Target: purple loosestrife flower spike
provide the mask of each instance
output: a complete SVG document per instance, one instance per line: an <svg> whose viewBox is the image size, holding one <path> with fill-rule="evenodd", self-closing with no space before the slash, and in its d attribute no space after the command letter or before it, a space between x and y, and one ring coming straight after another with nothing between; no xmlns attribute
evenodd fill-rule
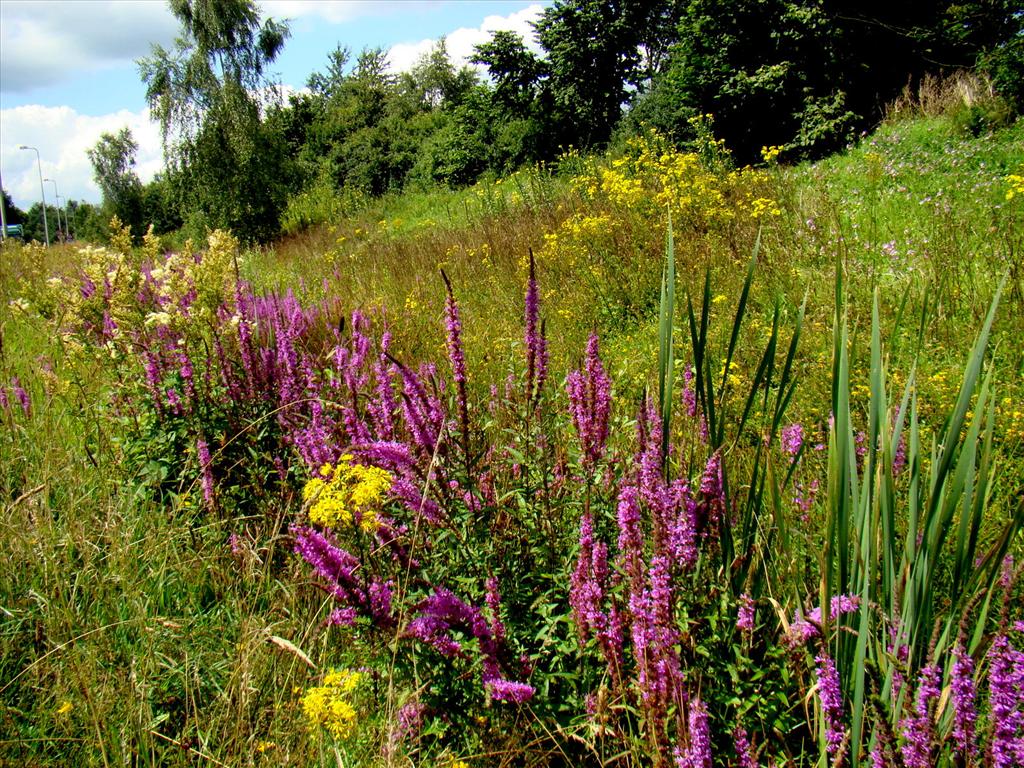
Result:
<svg viewBox="0 0 1024 768"><path fill-rule="evenodd" d="M458 409L464 450L468 461L470 448L469 441L469 423L466 384L467 380L465 359L461 336L462 330L459 312L450 280L442 269L441 274L446 286L447 292L445 311L447 338L447 346L457 392Z"/></svg>
<svg viewBox="0 0 1024 768"><path fill-rule="evenodd" d="M293 530L296 542L295 551L312 566L315 572L328 583L328 588L331 593L350 607L366 608L368 600L356 574L361 562L355 556L334 544L328 537L309 527L299 527Z"/></svg>
<svg viewBox="0 0 1024 768"><path fill-rule="evenodd" d="M486 585L485 600L491 615L489 624L492 638L499 644L505 642L505 629L500 616L500 595L498 587L498 582L496 577L492 576L486 580Z"/></svg>
<svg viewBox="0 0 1024 768"><path fill-rule="evenodd" d="M758 768L757 761L746 730L740 727L733 732L733 738L737 757L740 768Z"/></svg>
<svg viewBox="0 0 1024 768"><path fill-rule="evenodd" d="M755 604L753 599L748 594L744 593L739 597L740 603L737 616L736 628L745 633L753 632L755 619Z"/></svg>
<svg viewBox="0 0 1024 768"><path fill-rule="evenodd" d="M201 438L197 442L197 455L200 463L204 501L208 508L212 508L214 501L214 481L211 466L211 457L207 442Z"/></svg>
<svg viewBox="0 0 1024 768"><path fill-rule="evenodd" d="M999 634L989 650L989 701L992 725L991 748L992 765L996 768L1008 768L1024 765L1024 653L1016 650L1005 634Z"/></svg>
<svg viewBox="0 0 1024 768"><path fill-rule="evenodd" d="M581 639L585 641L600 624L600 606L602 598L601 586L593 575L594 552L593 521L590 513L584 513L581 517L580 525L579 550L576 566L570 580L569 598L574 620Z"/></svg>
<svg viewBox="0 0 1024 768"><path fill-rule="evenodd" d="M535 693L535 688L529 684L498 678L486 681L485 687L493 700L519 704L529 701Z"/></svg>
<svg viewBox="0 0 1024 768"><path fill-rule="evenodd" d="M676 750L675 757L678 768L712 768L712 759L708 718L708 714L705 704L697 697L691 702L687 721L689 744L684 751Z"/></svg>
<svg viewBox="0 0 1024 768"><path fill-rule="evenodd" d="M976 701L976 691L974 679L974 660L963 646L962 642L958 641L953 650L954 659L951 674L951 685L954 710L954 721L953 736L957 751L967 764L973 763L976 751L975 742L975 728L977 716Z"/></svg>
<svg viewBox="0 0 1024 768"><path fill-rule="evenodd" d="M539 398L546 378L548 353L542 325L540 321L540 298L536 275L535 259L531 248L530 253L528 285L525 297L525 332L524 337L527 359L526 393L528 405L532 406Z"/></svg>
<svg viewBox="0 0 1024 768"><path fill-rule="evenodd" d="M588 342L584 369L570 372L567 382L570 410L581 446L584 467L591 470L604 455L606 447L611 403L611 381L604 369L599 356L599 344L597 334L591 333Z"/></svg>
<svg viewBox="0 0 1024 768"><path fill-rule="evenodd" d="M29 396L21 383L17 375L11 377L11 388L22 410L23 414L27 417L31 417L31 402Z"/></svg>
<svg viewBox="0 0 1024 768"><path fill-rule="evenodd" d="M919 676L917 694L913 714L901 720L900 726L905 741L901 749L905 768L928 768L932 766L931 755L934 732L934 726L930 710L931 703L939 698L940 690L940 669L934 665L928 665L922 669Z"/></svg>
<svg viewBox="0 0 1024 768"><path fill-rule="evenodd" d="M375 397L368 406L373 417L378 437L384 440L391 440L394 435L394 415L397 409L397 405L393 387L393 366L387 357L391 341L391 334L388 330L382 334L380 345L381 352L374 367L375 389Z"/></svg>
<svg viewBox="0 0 1024 768"><path fill-rule="evenodd" d="M817 665L816 672L818 683L818 694L826 724L826 734L827 752L833 756L838 750L843 740L845 731L843 723L843 709L839 676L833 660L823 651L815 659Z"/></svg>
<svg viewBox="0 0 1024 768"><path fill-rule="evenodd" d="M643 538L640 526L641 519L638 493L638 489L632 486L624 486L619 493L617 511L619 533L618 540L619 556L623 562L630 582L630 591L639 592L642 588L643 574L642 559Z"/></svg>

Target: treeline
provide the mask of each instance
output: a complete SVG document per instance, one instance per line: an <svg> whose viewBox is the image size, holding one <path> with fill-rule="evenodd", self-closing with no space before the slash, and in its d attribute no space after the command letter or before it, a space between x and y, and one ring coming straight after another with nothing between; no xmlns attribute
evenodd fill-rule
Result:
<svg viewBox="0 0 1024 768"><path fill-rule="evenodd" d="M787 160L819 156L840 148L879 120L887 104L926 75L978 67L990 76L1006 116L1024 106L1024 14L1013 0L919 2L746 0L555 0L534 24L540 55L513 32L498 32L476 50L473 61L489 74L452 65L443 40L408 72L392 73L383 49L333 50L323 70L310 76L305 91L284 98L265 73L289 37L285 23L262 21L251 0L170 0L184 31L171 52L158 47L139 65L152 111L163 127L167 168L156 181L142 186L133 172L135 145L127 131L107 136L90 152L107 213L116 213L140 234L144 223L199 234L207 227L227 227L249 240L266 240L278 234L283 211L299 193L377 195L414 186L471 184L484 174L503 174L523 164L551 160L567 148L596 149L650 126L685 145L705 123L700 116L713 113L715 131L739 163L755 161L763 145L781 146Z"/></svg>

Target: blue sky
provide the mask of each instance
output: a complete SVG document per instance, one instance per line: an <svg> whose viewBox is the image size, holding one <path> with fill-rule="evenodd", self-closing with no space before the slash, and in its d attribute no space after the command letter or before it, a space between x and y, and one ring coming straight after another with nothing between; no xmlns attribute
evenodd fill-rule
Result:
<svg viewBox="0 0 1024 768"><path fill-rule="evenodd" d="M4 185L20 208L40 199L35 153L16 149L20 143L39 147L44 177L56 179L62 197L99 202L85 150L95 144L101 133L128 125L140 146L137 170L145 181L162 167L158 127L149 120L136 60L148 54L153 43L171 48L178 26L163 2L156 0L0 0L0 171ZM265 16L290 19L291 36L271 72L286 86L301 89L312 72L324 69L328 55L339 43L356 53L364 47L385 47L395 71L409 67L442 36L447 37L450 56L459 63L495 29L514 29L530 39L529 24L551 0L266 0L259 4ZM48 200L54 186L46 184Z"/></svg>

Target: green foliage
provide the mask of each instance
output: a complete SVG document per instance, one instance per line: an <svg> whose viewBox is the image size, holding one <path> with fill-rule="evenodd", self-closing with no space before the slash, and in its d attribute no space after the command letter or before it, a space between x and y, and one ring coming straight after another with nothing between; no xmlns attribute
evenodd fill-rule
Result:
<svg viewBox="0 0 1024 768"><path fill-rule="evenodd" d="M104 133L95 146L86 152L93 167L93 176L103 195L104 216L108 219L114 215L129 226L135 239L141 238L145 228L143 187L134 169L136 152L138 148L129 128L124 127L117 133Z"/></svg>
<svg viewBox="0 0 1024 768"><path fill-rule="evenodd" d="M1009 102L1016 113L1024 112L1024 38L1019 32L1015 37L981 54L980 64L983 69L988 72L998 93Z"/></svg>
<svg viewBox="0 0 1024 768"><path fill-rule="evenodd" d="M149 104L161 126L168 165L182 214L198 214L212 227L230 227L248 239L265 240L276 233L290 180L290 167L284 139L272 120L263 118L262 111L273 108L272 87L263 72L279 53L288 34L287 25L268 19L261 27L255 4L248 0L171 0L171 10L184 28L172 52L155 45L150 57L139 62Z"/></svg>

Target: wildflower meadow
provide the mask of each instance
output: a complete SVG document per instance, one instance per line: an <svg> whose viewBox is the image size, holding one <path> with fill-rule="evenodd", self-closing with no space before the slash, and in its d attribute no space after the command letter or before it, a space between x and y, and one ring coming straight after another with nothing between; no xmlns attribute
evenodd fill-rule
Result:
<svg viewBox="0 0 1024 768"><path fill-rule="evenodd" d="M117 220L107 246L5 245L0 253L0 552L0 763L6 765L543 766L1007 768L1024 765L1024 385L1024 186L1024 122L974 134L949 115L895 116L842 152L813 164L781 165L778 147L765 146L756 166L739 165L714 135L714 117L693 118L699 141L682 150L651 128L603 154L576 152L453 192L439 189L358 201L296 199L331 213L330 220L257 248L218 228L199 241L165 242L151 232L139 246Z"/></svg>

